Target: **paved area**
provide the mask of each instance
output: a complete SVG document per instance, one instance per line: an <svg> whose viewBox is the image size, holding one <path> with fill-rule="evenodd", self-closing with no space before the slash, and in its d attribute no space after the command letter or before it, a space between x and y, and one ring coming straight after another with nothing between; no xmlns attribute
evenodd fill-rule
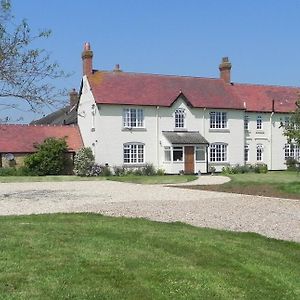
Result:
<svg viewBox="0 0 300 300"><path fill-rule="evenodd" d="M0 215L16 215L67 212L94 212L112 216L141 217L153 220L168 222L179 221L202 227L206 227L236 231L247 231L256 232L269 237L300 242L300 201L283 199L253 196L177 188L171 186L153 185L141 185L108 181L83 181L81 182L12 183L0 183ZM214 179L204 176L197 179L202 182Z"/></svg>

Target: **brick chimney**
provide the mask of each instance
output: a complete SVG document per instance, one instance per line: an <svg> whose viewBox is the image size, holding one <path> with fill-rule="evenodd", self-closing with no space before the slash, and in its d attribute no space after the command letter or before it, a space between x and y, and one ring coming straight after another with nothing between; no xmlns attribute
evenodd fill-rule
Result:
<svg viewBox="0 0 300 300"><path fill-rule="evenodd" d="M78 92L74 89L69 93L70 104L70 108L75 107L73 106L77 105L79 98Z"/></svg>
<svg viewBox="0 0 300 300"><path fill-rule="evenodd" d="M91 51L90 43L86 42L84 45L83 52L82 52L83 70L83 75L88 75L92 74L93 69L92 66L93 51Z"/></svg>
<svg viewBox="0 0 300 300"><path fill-rule="evenodd" d="M231 64L228 58L229 57L223 57L222 60L221 64L219 66L220 74L220 78L224 80L225 83L230 83L231 81L231 73L230 75L232 65Z"/></svg>

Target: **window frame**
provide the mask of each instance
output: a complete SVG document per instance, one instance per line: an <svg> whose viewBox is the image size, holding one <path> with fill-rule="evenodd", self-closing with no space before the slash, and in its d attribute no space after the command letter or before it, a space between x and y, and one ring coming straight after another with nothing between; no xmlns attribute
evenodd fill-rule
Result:
<svg viewBox="0 0 300 300"><path fill-rule="evenodd" d="M195 161L198 162L205 162L206 160L206 145L196 145L194 150L195 152ZM202 151L204 154L204 159L197 159L197 153L201 153Z"/></svg>
<svg viewBox="0 0 300 300"><path fill-rule="evenodd" d="M128 143L124 143L123 146L123 164L126 165L137 165L144 164L145 162L145 144L141 143L134 142L130 142ZM142 152L139 151L143 150L142 151ZM124 157L127 156L126 158Z"/></svg>
<svg viewBox="0 0 300 300"><path fill-rule="evenodd" d="M249 162L249 149L250 151L249 146L247 143L244 147L244 160L245 162Z"/></svg>
<svg viewBox="0 0 300 300"><path fill-rule="evenodd" d="M256 161L259 162L263 162L264 160L263 161L264 155L264 146L261 144L257 144L256 147Z"/></svg>
<svg viewBox="0 0 300 300"><path fill-rule="evenodd" d="M219 163L224 163L228 162L228 144L224 143L217 143L219 142L210 144L210 152L209 154L210 162Z"/></svg>
<svg viewBox="0 0 300 300"><path fill-rule="evenodd" d="M141 108L123 108L123 128L145 128L144 115L144 110Z"/></svg>
<svg viewBox="0 0 300 300"><path fill-rule="evenodd" d="M258 115L256 119L256 129L259 130L263 130L263 123L262 116L260 115Z"/></svg>
<svg viewBox="0 0 300 300"><path fill-rule="evenodd" d="M250 116L246 115L244 117L244 130L249 130L249 117Z"/></svg>
<svg viewBox="0 0 300 300"><path fill-rule="evenodd" d="M175 129L182 129L186 128L186 113L184 108L178 108L175 110L174 119L174 123Z"/></svg>
<svg viewBox="0 0 300 300"><path fill-rule="evenodd" d="M210 117L210 129L228 129L228 123L227 112L221 111L213 111L209 113Z"/></svg>
<svg viewBox="0 0 300 300"><path fill-rule="evenodd" d="M285 152L285 159L292 158L298 160L299 160L300 156L300 147L296 144L290 143L286 143L285 146L284 150ZM288 152L288 156L287 154Z"/></svg>

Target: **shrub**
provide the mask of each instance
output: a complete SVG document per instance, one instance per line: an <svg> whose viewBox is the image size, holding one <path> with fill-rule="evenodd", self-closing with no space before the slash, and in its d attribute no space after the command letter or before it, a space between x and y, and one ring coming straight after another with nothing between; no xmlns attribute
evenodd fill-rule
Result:
<svg viewBox="0 0 300 300"><path fill-rule="evenodd" d="M85 176L98 176L102 175L102 168L101 166L97 164L93 164L90 168L90 170L88 170L86 174L88 174Z"/></svg>
<svg viewBox="0 0 300 300"><path fill-rule="evenodd" d="M34 175L59 175L64 173L65 167L67 164L67 160L66 156L67 150L67 144L65 139L47 138L43 143L36 146L37 152L33 154L28 156L24 159L24 163L29 172Z"/></svg>
<svg viewBox="0 0 300 300"><path fill-rule="evenodd" d="M74 158L74 173L79 176L89 176L91 170L94 164L94 156L92 152L91 148L87 147L83 147L85 148L81 148L76 154Z"/></svg>
<svg viewBox="0 0 300 300"><path fill-rule="evenodd" d="M121 166L114 166L113 168L113 172L115 176L122 176L126 175L126 171L125 167Z"/></svg>
<svg viewBox="0 0 300 300"><path fill-rule="evenodd" d="M165 170L163 169L157 169L156 173L158 176L162 176L165 175Z"/></svg>
<svg viewBox="0 0 300 300"><path fill-rule="evenodd" d="M146 165L142 167L141 172L142 170L142 175L151 176L156 175L156 171L153 165L154 164L149 164L147 163Z"/></svg>
<svg viewBox="0 0 300 300"><path fill-rule="evenodd" d="M0 168L0 176L15 176L17 175L17 171L16 169L11 167L6 167L8 168Z"/></svg>
<svg viewBox="0 0 300 300"><path fill-rule="evenodd" d="M241 174L250 172L259 173L267 173L268 171L267 166L268 165L264 164L246 165L242 166L238 164L234 166L227 166L222 168L222 173L226 175L233 174Z"/></svg>
<svg viewBox="0 0 300 300"><path fill-rule="evenodd" d="M287 170L291 171L295 171L297 170L298 162L297 160L291 157L288 157L286 160Z"/></svg>
<svg viewBox="0 0 300 300"><path fill-rule="evenodd" d="M106 166L102 167L101 171L101 175L104 176L111 176L112 175L111 168L110 170L109 166Z"/></svg>

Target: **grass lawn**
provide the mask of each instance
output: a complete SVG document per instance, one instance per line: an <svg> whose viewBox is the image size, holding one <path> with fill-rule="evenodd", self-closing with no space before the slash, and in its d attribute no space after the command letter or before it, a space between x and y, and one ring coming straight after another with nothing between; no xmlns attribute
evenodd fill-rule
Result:
<svg viewBox="0 0 300 300"><path fill-rule="evenodd" d="M178 223L161 223L137 219L115 218L92 214L57 214L0 218L0 299L7 299L300 299L300 244L270 239L251 233L238 233L198 228Z"/></svg>
<svg viewBox="0 0 300 300"><path fill-rule="evenodd" d="M286 198L296 199L300 199L300 176L297 172L283 171L273 171L265 174L249 173L228 175L231 179L231 181L227 183L220 185L198 186L192 187L188 187L194 189L201 189L217 191L229 192L245 194L266 196Z"/></svg>
<svg viewBox="0 0 300 300"><path fill-rule="evenodd" d="M196 179L198 176L190 175L175 175L153 176L139 176L130 175L126 176L120 176L101 177L103 176L95 177L90 177L68 176L0 176L0 183L19 182L51 182L74 181L89 181L110 180L124 182L138 183L145 184L162 184L181 183L188 182Z"/></svg>
<svg viewBox="0 0 300 300"><path fill-rule="evenodd" d="M111 180L115 181L126 182L142 184L170 184L183 183L191 181L197 179L197 176L193 175L174 175L154 176L141 176L129 175L127 176L119 176L121 177L115 176L107 177L107 180Z"/></svg>

